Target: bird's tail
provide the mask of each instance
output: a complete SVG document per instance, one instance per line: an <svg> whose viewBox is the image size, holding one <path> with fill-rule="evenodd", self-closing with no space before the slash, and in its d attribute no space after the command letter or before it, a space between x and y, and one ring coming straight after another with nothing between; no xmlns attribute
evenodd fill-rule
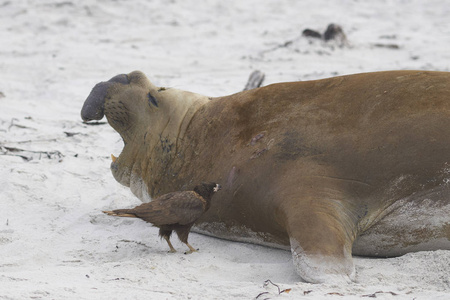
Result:
<svg viewBox="0 0 450 300"><path fill-rule="evenodd" d="M107 214L107 215L123 217L130 217L134 218L138 217L134 214L129 212L131 211L127 209L118 209L120 210L107 211L103 211L103 213Z"/></svg>

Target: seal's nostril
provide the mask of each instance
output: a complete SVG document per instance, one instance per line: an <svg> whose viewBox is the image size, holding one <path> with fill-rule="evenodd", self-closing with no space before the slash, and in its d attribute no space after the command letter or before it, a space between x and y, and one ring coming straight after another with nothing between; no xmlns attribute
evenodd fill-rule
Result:
<svg viewBox="0 0 450 300"><path fill-rule="evenodd" d="M94 87L89 95L85 101L81 111L81 116L84 121L101 120L104 115L104 108L105 98L107 94L108 90L114 83L110 82L101 82Z"/></svg>

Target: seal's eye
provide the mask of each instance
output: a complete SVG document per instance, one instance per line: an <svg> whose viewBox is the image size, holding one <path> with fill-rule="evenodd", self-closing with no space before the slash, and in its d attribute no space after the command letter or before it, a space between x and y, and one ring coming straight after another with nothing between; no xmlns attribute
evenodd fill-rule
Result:
<svg viewBox="0 0 450 300"><path fill-rule="evenodd" d="M150 94L152 93L148 93L148 97L149 105L152 106L152 105L156 107L158 107L158 103L156 99L157 98L155 98Z"/></svg>

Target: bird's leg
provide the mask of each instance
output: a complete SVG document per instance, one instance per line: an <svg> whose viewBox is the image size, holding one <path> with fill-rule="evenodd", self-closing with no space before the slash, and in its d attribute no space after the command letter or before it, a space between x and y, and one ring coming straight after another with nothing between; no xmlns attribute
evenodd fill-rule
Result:
<svg viewBox="0 0 450 300"><path fill-rule="evenodd" d="M190 254L194 252L195 252L199 251L197 250L191 246L188 242L188 237L190 229L192 226L193 225L187 226L186 226L178 228L175 230L181 242L182 242L188 246L190 250L184 253L186 254Z"/></svg>
<svg viewBox="0 0 450 300"><path fill-rule="evenodd" d="M164 238L168 244L169 248L170 246L170 251L171 253L175 253L176 251L171 242L170 241L170 237L166 236L164 236Z"/></svg>
<svg viewBox="0 0 450 300"><path fill-rule="evenodd" d="M196 252L199 250L194 248L187 242L185 244L189 247L190 251L185 252L185 254L190 254L194 252Z"/></svg>

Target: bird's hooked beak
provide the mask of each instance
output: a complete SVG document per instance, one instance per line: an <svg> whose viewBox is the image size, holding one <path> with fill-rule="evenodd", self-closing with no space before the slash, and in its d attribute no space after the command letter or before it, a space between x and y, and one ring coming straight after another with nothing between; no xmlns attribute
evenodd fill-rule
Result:
<svg viewBox="0 0 450 300"><path fill-rule="evenodd" d="M218 184L216 184L216 185L213 189L214 192L219 192L217 191L221 190L222 187Z"/></svg>

